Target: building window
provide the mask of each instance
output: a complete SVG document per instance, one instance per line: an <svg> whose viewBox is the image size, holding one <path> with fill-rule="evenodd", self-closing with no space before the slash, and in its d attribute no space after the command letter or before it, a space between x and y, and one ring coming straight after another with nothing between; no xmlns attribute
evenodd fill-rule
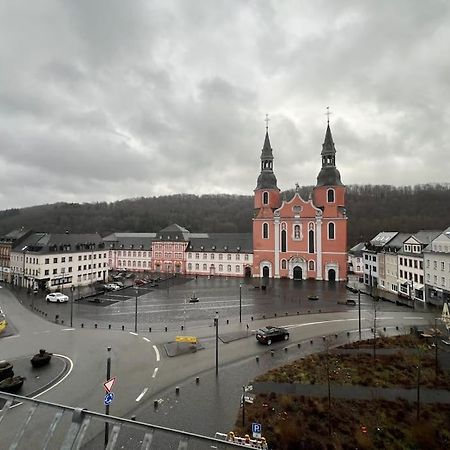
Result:
<svg viewBox="0 0 450 450"><path fill-rule="evenodd" d="M203 259L207 259L207 254L205 253L203 253Z"/></svg>
<svg viewBox="0 0 450 450"><path fill-rule="evenodd" d="M49 275L49 271L47 268L45 271L45 275L48 276Z"/></svg>
<svg viewBox="0 0 450 450"><path fill-rule="evenodd" d="M207 269L207 264L203 264L203 270L206 271Z"/></svg>
<svg viewBox="0 0 450 450"><path fill-rule="evenodd" d="M312 271L314 270L315 266L315 262L312 260L311 259L308 263L308 269Z"/></svg>
<svg viewBox="0 0 450 450"><path fill-rule="evenodd" d="M240 254L236 254L236 258L235 258L238 262L240 259Z"/></svg>
<svg viewBox="0 0 450 450"><path fill-rule="evenodd" d="M268 223L263 223L263 239L268 239L269 237L269 228Z"/></svg>
<svg viewBox="0 0 450 450"><path fill-rule="evenodd" d="M195 269L198 270L199 270L199 265L197 262L195 265Z"/></svg>
<svg viewBox="0 0 450 450"><path fill-rule="evenodd" d="M58 258L54 257L56 258L53 258L53 263L57 263L58 262Z"/></svg>
<svg viewBox="0 0 450 450"><path fill-rule="evenodd" d="M56 275L57 273L57 269L53 269L53 275Z"/></svg>
<svg viewBox="0 0 450 450"><path fill-rule="evenodd" d="M287 250L287 234L286 230L282 230L281 233L281 250L282 252L286 252Z"/></svg>
<svg viewBox="0 0 450 450"><path fill-rule="evenodd" d="M327 192L327 202L329 203L333 203L335 200L335 194L334 189L328 189Z"/></svg>
<svg viewBox="0 0 450 450"><path fill-rule="evenodd" d="M232 255L231 254L227 254L227 260L231 260L232 258L231 259Z"/></svg>
<svg viewBox="0 0 450 450"><path fill-rule="evenodd" d="M328 225L328 239L330 240L334 240L335 238L335 224L332 222L331 221Z"/></svg>
<svg viewBox="0 0 450 450"><path fill-rule="evenodd" d="M231 265L227 265L227 271L230 272L232 271L232 266Z"/></svg>
<svg viewBox="0 0 450 450"><path fill-rule="evenodd" d="M267 192L263 192L263 204L266 205L269 203L269 193Z"/></svg>
<svg viewBox="0 0 450 450"><path fill-rule="evenodd" d="M45 258L45 264L49 264L49 258Z"/></svg>
<svg viewBox="0 0 450 450"><path fill-rule="evenodd" d="M314 230L310 229L308 233L308 251L309 253L313 253L315 252L314 243Z"/></svg>
<svg viewBox="0 0 450 450"><path fill-rule="evenodd" d="M282 259L281 262L281 269L286 270L287 265L287 261L284 259Z"/></svg>
<svg viewBox="0 0 450 450"><path fill-rule="evenodd" d="M444 271L445 269L445 262L441 262L441 271Z"/></svg>
<svg viewBox="0 0 450 450"><path fill-rule="evenodd" d="M434 261L433 264L434 270L437 270L437 261Z"/></svg>
<svg viewBox="0 0 450 450"><path fill-rule="evenodd" d="M219 260L223 260L223 254L220 253L219 256Z"/></svg>
<svg viewBox="0 0 450 450"><path fill-rule="evenodd" d="M214 258L214 253L211 253L210 255L210 259L213 260Z"/></svg>
<svg viewBox="0 0 450 450"><path fill-rule="evenodd" d="M296 240L300 240L301 236L300 231L300 225L294 225L294 239Z"/></svg>
<svg viewBox="0 0 450 450"><path fill-rule="evenodd" d="M223 270L223 266L221 263L219 266L219 272L222 272Z"/></svg>
<svg viewBox="0 0 450 450"><path fill-rule="evenodd" d="M240 266L238 265L236 265L236 271L237 273L240 272Z"/></svg>
<svg viewBox="0 0 450 450"><path fill-rule="evenodd" d="M192 264L190 263L188 263L188 270L192 270Z"/></svg>
<svg viewBox="0 0 450 450"><path fill-rule="evenodd" d="M199 259L199 253L196 253L195 258L198 259Z"/></svg>

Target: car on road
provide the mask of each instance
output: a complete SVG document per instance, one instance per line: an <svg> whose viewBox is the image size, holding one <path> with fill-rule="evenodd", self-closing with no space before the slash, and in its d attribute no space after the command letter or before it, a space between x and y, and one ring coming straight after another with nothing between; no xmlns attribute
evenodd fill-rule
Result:
<svg viewBox="0 0 450 450"><path fill-rule="evenodd" d="M270 345L275 341L288 340L289 338L289 333L287 329L281 327L267 326L256 331L256 338L259 342L263 344Z"/></svg>
<svg viewBox="0 0 450 450"><path fill-rule="evenodd" d="M49 302L61 303L68 302L69 298L68 296L59 292L53 292L55 293L51 293L46 296L46 301Z"/></svg>
<svg viewBox="0 0 450 450"><path fill-rule="evenodd" d="M141 279L136 279L134 283L137 286L144 286L146 283L147 282Z"/></svg>
<svg viewBox="0 0 450 450"><path fill-rule="evenodd" d="M120 281L115 281L113 284L117 285L119 288L123 288L124 287L124 283Z"/></svg>
<svg viewBox="0 0 450 450"><path fill-rule="evenodd" d="M120 289L120 286L118 284L114 283L109 283L104 286L106 290L113 291Z"/></svg>

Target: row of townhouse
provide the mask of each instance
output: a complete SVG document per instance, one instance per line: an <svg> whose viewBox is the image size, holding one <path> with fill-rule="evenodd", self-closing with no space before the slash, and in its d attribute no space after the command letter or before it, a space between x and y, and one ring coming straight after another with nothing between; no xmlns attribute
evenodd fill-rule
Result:
<svg viewBox="0 0 450 450"><path fill-rule="evenodd" d="M55 290L91 284L98 281L106 281L108 277L108 260L104 242L99 234L69 234L30 233L10 248L9 260L8 281L14 285L30 289Z"/></svg>
<svg viewBox="0 0 450 450"><path fill-rule="evenodd" d="M450 302L450 227L445 230L422 230L413 234L394 232L380 232L371 240L363 245L358 247L361 254L361 279L370 289L374 288L408 298L413 302L418 301L427 302L439 305ZM352 265L357 256L353 254L351 260Z"/></svg>

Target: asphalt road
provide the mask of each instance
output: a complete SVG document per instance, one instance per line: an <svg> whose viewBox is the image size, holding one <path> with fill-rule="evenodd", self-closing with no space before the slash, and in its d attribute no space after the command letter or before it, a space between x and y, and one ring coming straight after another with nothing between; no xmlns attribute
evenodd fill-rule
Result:
<svg viewBox="0 0 450 450"><path fill-rule="evenodd" d="M40 348L70 357L74 367L61 383L40 396L45 400L102 412L106 363L106 346L112 346L112 374L118 380L114 389L116 395L110 414L127 417L135 414L139 420L213 436L216 431L228 431L233 427L238 409L242 387L258 374L310 352L323 350L322 335L342 333L335 342L357 339L358 315L356 308L339 312L281 317L250 322L249 337L225 344L219 341L219 376L215 378L215 332L209 319L190 323L185 333L197 335L205 348L195 353L169 358L164 354L164 344L174 340L179 331L143 333L135 335L125 331L82 329L72 329L46 321L21 305L7 289L0 289L0 308L4 310L18 331L16 335L0 339L0 359L13 358L34 353ZM432 320L429 314L415 312L405 308L394 311L377 311L377 321L381 330L383 326L399 327L401 331L408 331L410 326L416 323L431 324ZM283 342L269 348L258 344L251 334L252 329L268 324L288 326L291 336L287 353ZM33 433L27 434L25 443L32 448L34 436L49 422L44 412L32 424ZM246 332L246 326L235 321L227 325L220 323L218 335L222 336L239 331ZM367 307L362 314L363 328L369 329L373 322L373 308ZM23 415L20 407L9 418L12 425ZM133 448L134 435L124 435L126 448ZM5 438L15 430L12 426L1 433ZM88 437L92 438L102 430L94 427ZM86 448L98 448L99 437ZM160 402L159 407L154 411L153 402L157 398ZM180 395L175 395L175 386L180 386ZM200 384L195 383L195 376L200 376ZM349 338L346 330L353 330ZM261 360L256 363L257 354ZM68 305L48 305L64 307ZM275 350L274 356L269 352Z"/></svg>

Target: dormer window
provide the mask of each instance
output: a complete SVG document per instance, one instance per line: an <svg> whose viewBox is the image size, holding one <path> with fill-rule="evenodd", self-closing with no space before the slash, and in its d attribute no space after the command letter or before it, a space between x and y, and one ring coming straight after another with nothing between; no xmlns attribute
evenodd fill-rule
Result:
<svg viewBox="0 0 450 450"><path fill-rule="evenodd" d="M263 203L264 205L268 205L269 203L269 193L267 192L263 192Z"/></svg>

